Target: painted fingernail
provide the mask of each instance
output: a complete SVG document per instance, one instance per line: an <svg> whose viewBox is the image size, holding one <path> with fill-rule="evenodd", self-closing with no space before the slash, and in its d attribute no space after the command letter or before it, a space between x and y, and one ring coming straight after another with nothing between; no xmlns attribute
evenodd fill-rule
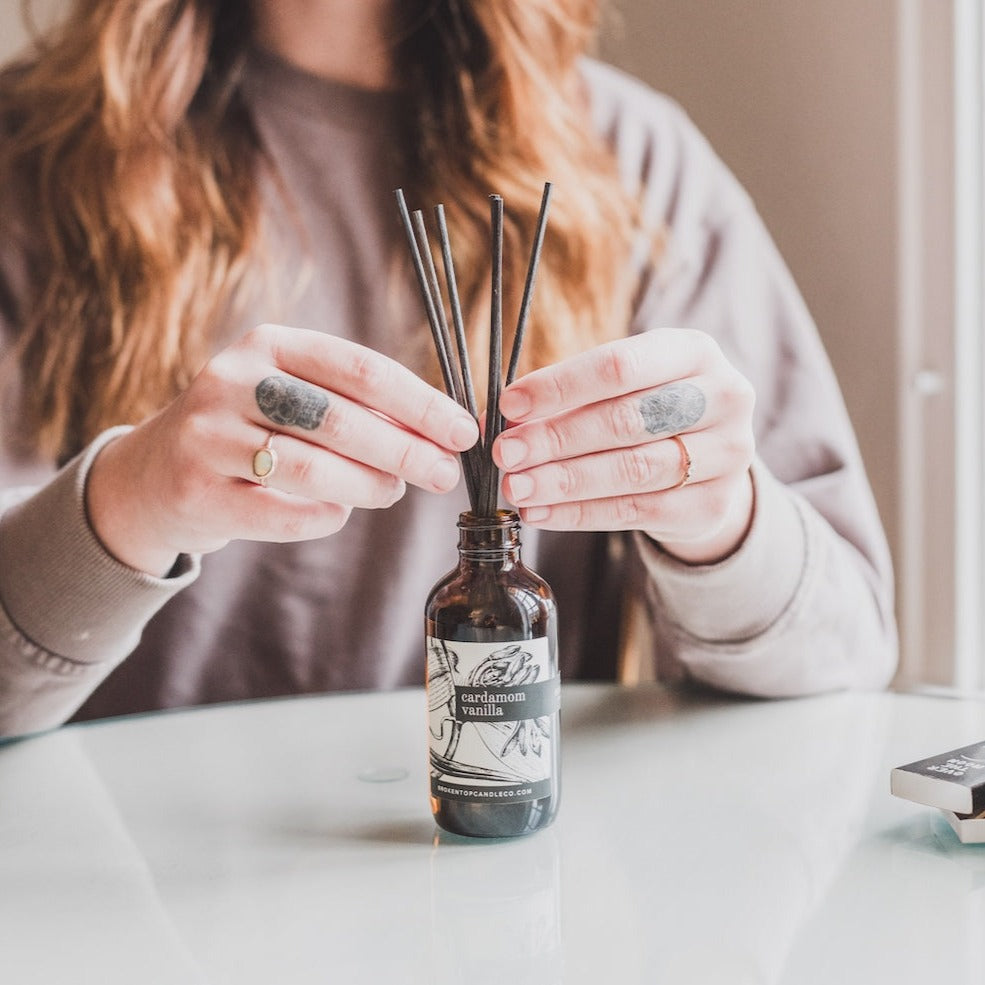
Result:
<svg viewBox="0 0 985 985"><path fill-rule="evenodd" d="M450 430L449 437L452 447L458 450L466 450L474 445L478 437L478 428L474 420L470 417L456 419Z"/></svg>
<svg viewBox="0 0 985 985"><path fill-rule="evenodd" d="M431 481L433 486L437 489L443 491L448 491L456 486L459 478L459 470L457 465L453 460L447 459L443 459L433 469L431 475Z"/></svg>
<svg viewBox="0 0 985 985"><path fill-rule="evenodd" d="M523 514L523 518L526 522L533 523L544 521L550 516L550 508L545 506L536 506L524 509Z"/></svg>
<svg viewBox="0 0 985 985"><path fill-rule="evenodd" d="M523 461L527 454L527 446L521 439L505 437L500 440L499 450L500 458L505 469L511 469L518 465Z"/></svg>
<svg viewBox="0 0 985 985"><path fill-rule="evenodd" d="M522 474L510 476L508 481L511 497L514 503L520 503L531 496L534 490L534 482L528 475Z"/></svg>
<svg viewBox="0 0 985 985"><path fill-rule="evenodd" d="M500 403L500 409L503 415L509 420L518 420L525 416L531 410L531 399L521 390L505 390L501 396Z"/></svg>

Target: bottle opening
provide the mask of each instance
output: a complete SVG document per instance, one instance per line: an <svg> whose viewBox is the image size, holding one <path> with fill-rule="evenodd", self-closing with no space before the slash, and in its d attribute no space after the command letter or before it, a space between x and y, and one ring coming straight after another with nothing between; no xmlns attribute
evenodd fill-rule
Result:
<svg viewBox="0 0 985 985"><path fill-rule="evenodd" d="M479 516L467 511L459 515L458 527L460 532L459 550L470 555L493 555L516 550L520 545L519 531L520 527L519 515L515 511L500 509L492 516Z"/></svg>
<svg viewBox="0 0 985 985"><path fill-rule="evenodd" d="M519 524L520 518L516 511L504 509L497 509L494 515L489 516L479 515L467 510L459 515L458 525L459 529L497 529L510 524Z"/></svg>

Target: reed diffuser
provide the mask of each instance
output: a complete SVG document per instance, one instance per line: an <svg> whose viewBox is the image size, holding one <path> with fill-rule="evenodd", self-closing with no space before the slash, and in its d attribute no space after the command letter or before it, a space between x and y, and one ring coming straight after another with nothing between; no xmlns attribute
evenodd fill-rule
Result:
<svg viewBox="0 0 985 985"><path fill-rule="evenodd" d="M502 314L503 198L490 195L491 259L491 317L485 427L481 441L461 456L471 509L459 515L458 566L433 587L427 599L425 617L429 722L431 812L439 826L453 833L475 837L506 837L530 833L551 823L559 801L560 681L558 672L557 615L553 594L546 582L523 564L520 549L520 520L517 512L498 508L499 473L492 459L492 446L505 423L497 408L503 385ZM443 207L434 208L449 306L446 310L422 212L409 213L402 191L395 192L447 392L479 420L453 261ZM551 185L545 184L506 376L506 386L515 377L545 232Z"/></svg>

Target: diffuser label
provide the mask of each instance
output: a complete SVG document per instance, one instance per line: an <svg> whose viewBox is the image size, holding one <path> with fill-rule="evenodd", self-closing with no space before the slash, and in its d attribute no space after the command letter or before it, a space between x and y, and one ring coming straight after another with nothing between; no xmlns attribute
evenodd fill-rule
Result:
<svg viewBox="0 0 985 985"><path fill-rule="evenodd" d="M550 795L554 754L553 717L560 707L560 676L550 676L550 641L545 637L506 643L453 642L428 637L427 673L432 795L448 799L501 803L537 800Z"/></svg>

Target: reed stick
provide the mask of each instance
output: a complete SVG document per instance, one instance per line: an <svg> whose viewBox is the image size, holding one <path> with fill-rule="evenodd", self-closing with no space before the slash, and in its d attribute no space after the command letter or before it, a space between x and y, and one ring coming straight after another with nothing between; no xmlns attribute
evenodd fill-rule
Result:
<svg viewBox="0 0 985 985"><path fill-rule="evenodd" d="M457 389L447 346L443 337L441 326L443 317L439 318L438 307L443 308L439 296L433 295L414 228L402 189L398 188L395 193L409 246L420 292L423 300L446 390L448 394L461 403L455 395ZM470 450L460 454L473 513L478 508L481 488L481 471L478 467L478 459ZM430 258L430 251L426 246L426 233L425 229L425 250Z"/></svg>
<svg viewBox="0 0 985 985"><path fill-rule="evenodd" d="M494 515L498 499L499 471L492 459L492 448L500 429L499 401L502 385L502 265L503 243L503 198L495 194L490 196L491 236L491 299L488 380L484 448L485 481L480 499L480 516L489 517Z"/></svg>
<svg viewBox="0 0 985 985"><path fill-rule="evenodd" d="M525 284L512 345L511 355L506 378L506 386L510 385L515 379L532 299L534 285L541 255L552 188L552 184L549 180L544 186L535 234L531 250Z"/></svg>
<svg viewBox="0 0 985 985"><path fill-rule="evenodd" d="M450 386L450 394L457 403L463 404L463 394L453 362L447 321L436 270L430 248L428 235L422 211L416 209L411 215L423 264L437 319L436 346L439 350L439 360L450 369L445 384Z"/></svg>
<svg viewBox="0 0 985 985"><path fill-rule="evenodd" d="M466 401L466 405L473 417L478 418L478 412L464 325L454 266L453 255L445 217L443 205L439 204L434 208L439 234L440 244L458 355L461 375Z"/></svg>
<svg viewBox="0 0 985 985"><path fill-rule="evenodd" d="M436 300L432 295L420 250L402 189L396 189L396 195L401 216L410 247L414 267L421 295L425 305L427 316L446 389L449 393L453 392L452 374L445 347L441 338L440 325L436 308Z"/></svg>
<svg viewBox="0 0 985 985"><path fill-rule="evenodd" d="M422 210L414 210L412 217L417 238L438 319L438 333L441 351L439 358L448 363L451 386L449 394L460 406L467 407L464 382L453 353L452 343L438 276L430 246L430 242ZM469 493L470 503L475 503L482 476L482 450L474 446L464 452L461 457ZM478 415L472 411L472 415L475 419Z"/></svg>

